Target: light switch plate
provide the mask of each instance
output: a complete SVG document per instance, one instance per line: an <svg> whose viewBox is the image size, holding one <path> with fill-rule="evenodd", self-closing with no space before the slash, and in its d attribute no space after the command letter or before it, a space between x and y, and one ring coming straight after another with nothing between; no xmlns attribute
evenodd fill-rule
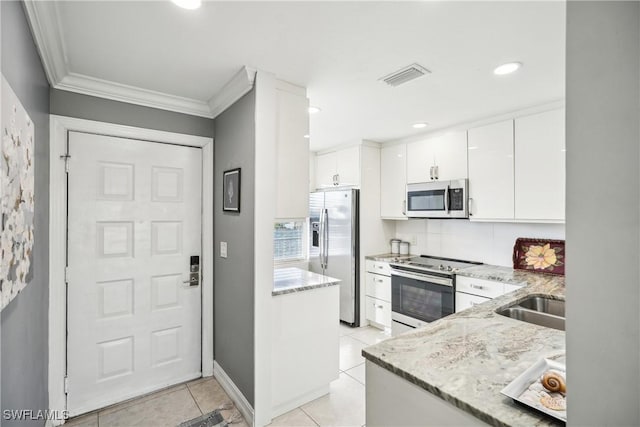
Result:
<svg viewBox="0 0 640 427"><path fill-rule="evenodd" d="M223 258L227 258L227 242L220 241L220 256Z"/></svg>

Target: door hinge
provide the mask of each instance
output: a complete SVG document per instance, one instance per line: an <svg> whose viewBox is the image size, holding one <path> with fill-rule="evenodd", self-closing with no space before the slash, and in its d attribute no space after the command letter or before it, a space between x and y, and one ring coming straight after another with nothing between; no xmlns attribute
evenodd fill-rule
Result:
<svg viewBox="0 0 640 427"><path fill-rule="evenodd" d="M70 160L71 156L67 153L64 153L66 154L60 156L61 159L64 159L65 165L65 173L69 173L70 167Z"/></svg>
<svg viewBox="0 0 640 427"><path fill-rule="evenodd" d="M69 380L68 376L65 375L64 380L64 393L67 394L69 393Z"/></svg>
<svg viewBox="0 0 640 427"><path fill-rule="evenodd" d="M65 266L64 270L65 282L66 283L68 284L69 282L69 266Z"/></svg>

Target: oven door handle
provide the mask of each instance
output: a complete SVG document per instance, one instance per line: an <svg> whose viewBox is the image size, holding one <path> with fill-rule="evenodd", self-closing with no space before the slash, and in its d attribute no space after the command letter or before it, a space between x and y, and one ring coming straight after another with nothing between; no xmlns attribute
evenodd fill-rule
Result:
<svg viewBox="0 0 640 427"><path fill-rule="evenodd" d="M393 277L393 275L411 279L428 282L440 285L446 286L453 287L453 283L451 279L442 278L434 277L435 276L411 272L412 273L393 269L392 267L391 273Z"/></svg>

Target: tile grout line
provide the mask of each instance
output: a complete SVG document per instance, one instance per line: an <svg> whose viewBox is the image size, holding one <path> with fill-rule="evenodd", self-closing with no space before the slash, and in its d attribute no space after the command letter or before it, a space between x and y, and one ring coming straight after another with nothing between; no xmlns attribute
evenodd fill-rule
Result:
<svg viewBox="0 0 640 427"><path fill-rule="evenodd" d="M320 423L317 421L309 414L304 410L302 406L300 406L299 409L308 417L316 424L316 426L320 427Z"/></svg>
<svg viewBox="0 0 640 427"><path fill-rule="evenodd" d="M188 384L184 384L186 385L186 389L188 390L189 394L196 405L196 406L201 413L201 415L204 415L204 413L202 409L197 401L190 388Z"/></svg>

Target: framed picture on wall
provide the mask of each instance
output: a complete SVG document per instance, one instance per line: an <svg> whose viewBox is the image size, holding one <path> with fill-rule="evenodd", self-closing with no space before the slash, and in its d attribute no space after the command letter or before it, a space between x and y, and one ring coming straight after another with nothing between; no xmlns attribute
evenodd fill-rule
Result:
<svg viewBox="0 0 640 427"><path fill-rule="evenodd" d="M239 168L234 169L223 172L223 211L235 212L240 213L240 202L241 180L241 169Z"/></svg>

